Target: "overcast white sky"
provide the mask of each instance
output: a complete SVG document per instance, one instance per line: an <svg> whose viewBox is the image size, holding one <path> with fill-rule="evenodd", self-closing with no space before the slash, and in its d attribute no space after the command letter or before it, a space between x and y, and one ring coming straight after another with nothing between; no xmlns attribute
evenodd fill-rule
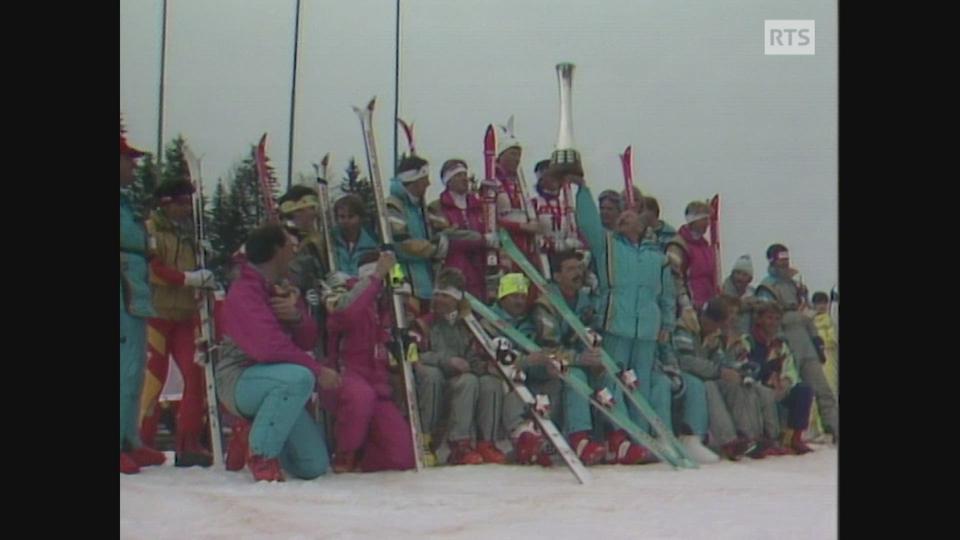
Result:
<svg viewBox="0 0 960 540"><path fill-rule="evenodd" d="M517 137L524 143L523 165L530 180L534 162L549 156L557 137L558 105L555 63L575 62L573 100L575 136L592 189L623 188L618 153L633 144L636 183L660 200L664 218L679 228L687 202L720 193L724 274L740 254L751 253L757 281L766 273L765 250L773 242L786 243L811 290L827 289L837 282L838 83L836 2L823 0L402 0L400 117L415 123L418 150L434 167L431 197L439 193L439 166L445 158L464 157L477 175L482 174L482 139L486 125L515 115ZM164 118L164 140L182 133L202 158L206 183L225 176L264 132L268 132L268 151L283 186L286 180L295 0L169 0ZM351 109L378 95L375 123L383 176L389 179L393 144L395 2L391 0L302 0L294 172L311 172L311 164L330 151L338 180L351 155L366 171L359 122ZM162 0L122 0L120 8L120 105L133 143L153 152L156 148ZM764 56L764 19L815 19L815 56Z"/></svg>

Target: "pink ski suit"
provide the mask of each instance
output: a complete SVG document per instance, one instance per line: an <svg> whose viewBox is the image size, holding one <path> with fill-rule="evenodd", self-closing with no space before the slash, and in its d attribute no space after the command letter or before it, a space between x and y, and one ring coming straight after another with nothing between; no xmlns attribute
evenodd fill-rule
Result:
<svg viewBox="0 0 960 540"><path fill-rule="evenodd" d="M686 276L694 307L699 310L703 305L718 294L718 277L716 273L716 258L714 247L709 244L705 238L694 239L688 226L684 225L679 228L678 235L683 238L684 247L687 257L687 265Z"/></svg>
<svg viewBox="0 0 960 540"><path fill-rule="evenodd" d="M350 301L327 314L327 364L342 373L342 384L337 389L320 392L323 406L335 414L335 438L338 452L361 451L358 461L361 471L398 470L414 468L415 462L409 425L393 401L388 376L387 344L390 335L384 326L391 321L389 313L380 313L378 299L384 283L373 275L360 280L349 293Z"/></svg>
<svg viewBox="0 0 960 540"><path fill-rule="evenodd" d="M483 218L483 208L479 199L473 194L466 194L466 209L459 208L455 203L451 194L445 190L439 197L439 209L442 215L451 226L461 231L474 231L478 234L476 239L465 237L451 237L449 249L443 266L459 269L466 278L466 291L478 298L486 298L486 287L485 274L486 262L485 258L487 245L483 235L484 231Z"/></svg>

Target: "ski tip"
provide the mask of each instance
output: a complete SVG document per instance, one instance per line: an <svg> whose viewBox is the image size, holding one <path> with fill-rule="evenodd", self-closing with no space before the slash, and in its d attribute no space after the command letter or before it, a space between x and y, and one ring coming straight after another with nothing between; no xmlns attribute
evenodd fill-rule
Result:
<svg viewBox="0 0 960 540"><path fill-rule="evenodd" d="M324 167L327 167L329 163L330 153L326 153L322 159L320 165Z"/></svg>
<svg viewBox="0 0 960 540"><path fill-rule="evenodd" d="M367 106L367 109L372 112L375 108L376 96L373 96Z"/></svg>

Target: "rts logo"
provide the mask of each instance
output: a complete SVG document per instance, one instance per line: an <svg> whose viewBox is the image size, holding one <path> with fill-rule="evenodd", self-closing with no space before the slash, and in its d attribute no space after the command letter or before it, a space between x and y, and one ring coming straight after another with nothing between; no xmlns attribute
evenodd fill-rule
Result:
<svg viewBox="0 0 960 540"><path fill-rule="evenodd" d="M815 20L764 20L764 55L815 55Z"/></svg>

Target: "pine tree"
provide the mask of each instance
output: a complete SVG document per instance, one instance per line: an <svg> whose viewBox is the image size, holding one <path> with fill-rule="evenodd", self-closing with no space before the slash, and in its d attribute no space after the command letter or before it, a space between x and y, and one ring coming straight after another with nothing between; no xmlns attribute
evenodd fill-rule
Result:
<svg viewBox="0 0 960 540"><path fill-rule="evenodd" d="M190 179L188 166L187 166L183 151L185 140L181 134L171 141L166 147L164 154L164 161L162 165L161 181L164 182L174 180Z"/></svg>
<svg viewBox="0 0 960 540"><path fill-rule="evenodd" d="M157 168L151 153L146 153L140 160L134 172L134 182L127 188L127 192L131 200L134 212L138 219L143 220L147 218L152 207L152 200L154 191L157 185Z"/></svg>
<svg viewBox="0 0 960 540"><path fill-rule="evenodd" d="M342 179L341 186L341 190L345 193L354 194L360 197L365 204L366 216L363 222L363 226L373 233L377 230L376 224L377 210L372 184L366 177L360 177L360 170L356 163L355 159L352 156L345 170L346 176Z"/></svg>

